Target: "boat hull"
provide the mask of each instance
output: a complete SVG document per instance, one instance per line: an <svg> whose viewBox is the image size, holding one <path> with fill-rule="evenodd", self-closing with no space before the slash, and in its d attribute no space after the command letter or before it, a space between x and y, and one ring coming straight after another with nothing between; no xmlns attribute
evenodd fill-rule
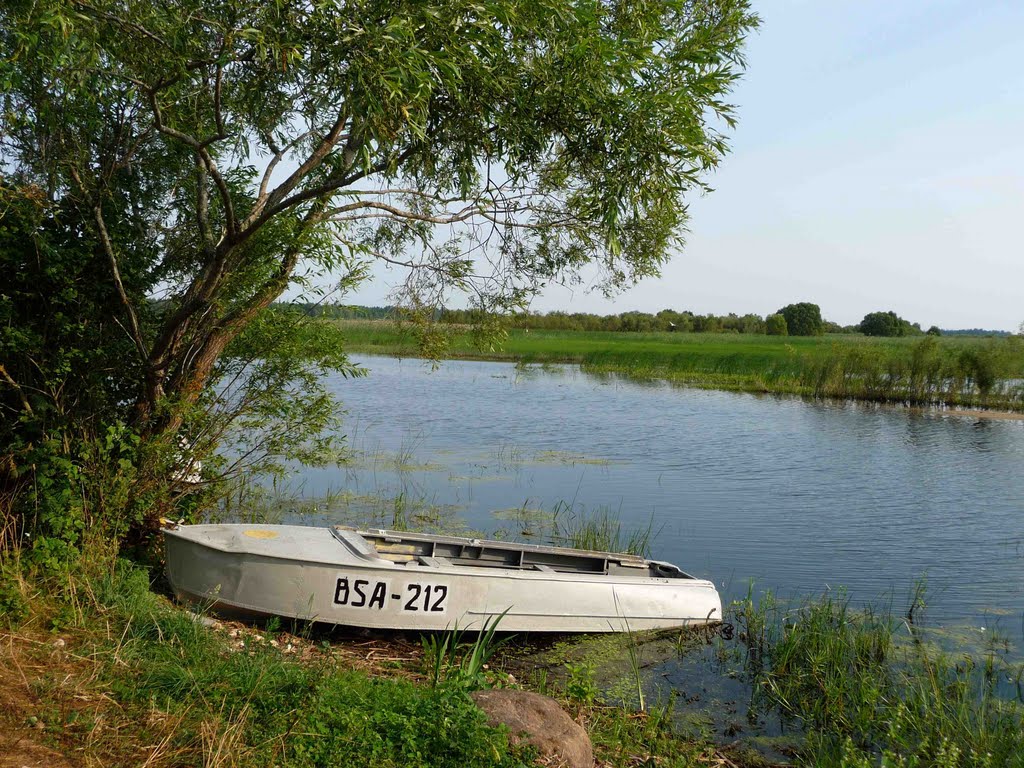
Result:
<svg viewBox="0 0 1024 768"><path fill-rule="evenodd" d="M167 576L179 598L237 616L277 616L353 627L414 630L479 629L486 621L501 615L500 630L516 632L612 632L667 628L721 621L721 601L712 583L698 579L517 570L499 567L480 568L413 561L402 563L352 557L327 528L291 526L184 526L165 531Z"/></svg>

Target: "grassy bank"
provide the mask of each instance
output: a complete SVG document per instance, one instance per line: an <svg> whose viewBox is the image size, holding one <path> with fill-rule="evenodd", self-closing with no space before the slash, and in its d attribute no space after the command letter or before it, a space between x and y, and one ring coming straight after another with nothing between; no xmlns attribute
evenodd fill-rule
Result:
<svg viewBox="0 0 1024 768"><path fill-rule="evenodd" d="M473 650L462 647L440 661L428 642L420 646L398 639L381 645L362 637L340 642L337 635L282 632L279 627L233 627L193 615L152 591L147 571L123 560L95 560L87 567L57 575L24 574L7 559L0 577L0 730L2 764L63 766L335 766L460 768L540 765L529 748L510 746L506 731L489 727L467 693L472 687L509 685L509 676L476 665L470 675L464 657ZM601 766L659 765L679 768L724 764L710 745L674 737L667 718L566 699L562 700L590 731Z"/></svg>
<svg viewBox="0 0 1024 768"><path fill-rule="evenodd" d="M446 327L446 357L511 361L526 363L576 363L588 372L665 380L696 387L926 405L938 405L1024 411L1024 344L1017 338L940 337L874 338L855 335L830 335L819 337L782 337L740 334L631 333L512 330L500 348L480 350L473 335L462 327ZM348 351L415 358L421 351L413 332L388 321L336 321L344 329Z"/></svg>
<svg viewBox="0 0 1024 768"><path fill-rule="evenodd" d="M272 626L231 625L193 615L152 591L147 571L128 562L109 559L63 575L24 574L7 560L0 578L0 751L15 764L123 766L509 766L545 765L527 748L510 746L506 732L489 727L467 694L474 687L520 685L492 661L490 670L472 637L453 650L448 636L383 641L298 628L298 636ZM754 691L748 719L771 711L795 736L786 750L794 764L850 768L930 766L957 768L1024 765L1022 708L1008 694L1024 675L992 652L981 657L944 655L928 643L909 617L855 609L833 597L785 607L768 596L733 605L736 638L705 637L720 659L733 658L731 669L748 677ZM589 730L600 767L765 766L756 752L723 752L700 736L674 734L672 701L648 701L646 714L631 709L642 699L640 638L611 638L616 663L636 684L625 705L605 704L591 673L599 658L591 651L538 684ZM635 649L624 662L622 647Z"/></svg>

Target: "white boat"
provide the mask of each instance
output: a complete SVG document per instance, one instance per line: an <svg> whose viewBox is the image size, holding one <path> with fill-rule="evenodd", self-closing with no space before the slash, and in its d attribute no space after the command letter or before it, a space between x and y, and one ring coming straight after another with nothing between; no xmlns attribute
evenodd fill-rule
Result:
<svg viewBox="0 0 1024 768"><path fill-rule="evenodd" d="M231 524L175 525L164 528L167 576L178 598L208 606L217 612L252 617L271 615L338 625L380 629L433 630L481 628L487 620L501 615L499 630L519 632L610 632L655 629L721 622L721 600L712 582L692 577L671 564L630 555L447 536L342 527Z"/></svg>

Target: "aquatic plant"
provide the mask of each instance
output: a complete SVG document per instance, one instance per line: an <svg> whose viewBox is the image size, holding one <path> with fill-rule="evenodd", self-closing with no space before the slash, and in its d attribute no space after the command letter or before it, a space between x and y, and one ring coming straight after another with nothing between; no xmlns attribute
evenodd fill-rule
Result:
<svg viewBox="0 0 1024 768"><path fill-rule="evenodd" d="M825 766L985 766L1024 765L1024 714L1018 704L1000 695L996 680L1020 680L1022 671L991 653L981 662L969 656L953 657L924 641L915 625L895 618L890 609L853 608L845 594L831 594L787 609L771 597L756 602L751 596L733 605L742 643L747 647L747 670L754 684L753 709L774 709L787 721L807 731L802 763Z"/></svg>
<svg viewBox="0 0 1024 768"><path fill-rule="evenodd" d="M672 381L694 387L924 405L963 406L1024 410L1024 341L1015 336L1003 338L922 336L887 338L841 335L802 337L707 333L628 333L536 330L530 333L512 331L501 348L481 354L467 335L453 334L446 355L453 358L511 360L523 363L578 363L585 372ZM387 330L388 324L341 321L349 350L406 356L418 354L412 341Z"/></svg>
<svg viewBox="0 0 1024 768"><path fill-rule="evenodd" d="M650 542L653 530L653 517L644 528L631 528L624 530L618 514L605 507L600 508L592 515L563 506L557 508L554 517L553 538L556 542L573 548L609 552L634 554L643 557L648 557L650 552Z"/></svg>

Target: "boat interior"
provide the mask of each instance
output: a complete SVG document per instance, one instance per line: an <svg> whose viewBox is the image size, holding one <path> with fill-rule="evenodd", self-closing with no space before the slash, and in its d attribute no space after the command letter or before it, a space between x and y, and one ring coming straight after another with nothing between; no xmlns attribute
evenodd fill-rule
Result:
<svg viewBox="0 0 1024 768"><path fill-rule="evenodd" d="M357 530L343 526L337 526L331 529L335 537L362 557L382 559L399 564L411 563L436 567L453 565L480 568L499 568L563 573L598 574L666 578L692 578L673 565L645 559L635 555L598 552L506 542L439 536L380 530Z"/></svg>

